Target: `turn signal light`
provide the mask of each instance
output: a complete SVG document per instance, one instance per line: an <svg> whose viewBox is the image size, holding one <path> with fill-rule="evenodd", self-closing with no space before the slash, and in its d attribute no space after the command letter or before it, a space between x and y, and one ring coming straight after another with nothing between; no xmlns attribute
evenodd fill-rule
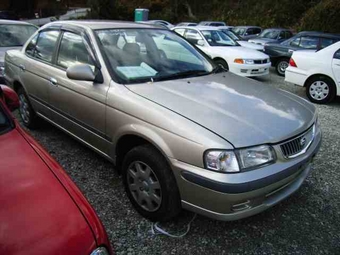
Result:
<svg viewBox="0 0 340 255"><path fill-rule="evenodd" d="M243 64L244 64L244 60L242 59L236 59L235 58L234 63Z"/></svg>
<svg viewBox="0 0 340 255"><path fill-rule="evenodd" d="M289 66L296 67L297 67L297 66L294 60L292 59L294 58L290 58L289 65Z"/></svg>

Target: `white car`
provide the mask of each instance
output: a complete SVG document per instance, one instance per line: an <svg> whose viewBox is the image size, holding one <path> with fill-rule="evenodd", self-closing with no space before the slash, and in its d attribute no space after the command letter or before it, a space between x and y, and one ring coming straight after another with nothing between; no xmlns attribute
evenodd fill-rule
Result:
<svg viewBox="0 0 340 255"><path fill-rule="evenodd" d="M321 104L330 102L334 99L336 95L340 96L340 42L338 42L318 51L294 51L290 61L289 66L286 70L285 77L285 81L301 86L306 87L306 95L312 102Z"/></svg>
<svg viewBox="0 0 340 255"><path fill-rule="evenodd" d="M238 75L250 77L261 76L269 74L269 69L271 65L269 56L259 51L243 47L225 33L214 27L175 27L173 30L184 37L190 42L194 44L218 64Z"/></svg>
<svg viewBox="0 0 340 255"><path fill-rule="evenodd" d="M217 27L219 30L225 33L234 40L238 42L242 47L244 47L260 51L264 51L264 47L265 46L256 44L246 41L242 40L242 38L241 38L230 29L234 27L228 26Z"/></svg>

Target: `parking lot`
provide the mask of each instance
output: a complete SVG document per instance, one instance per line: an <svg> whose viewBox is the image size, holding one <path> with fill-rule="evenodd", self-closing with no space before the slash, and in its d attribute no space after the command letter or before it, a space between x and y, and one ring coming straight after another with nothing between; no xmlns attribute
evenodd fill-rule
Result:
<svg viewBox="0 0 340 255"><path fill-rule="evenodd" d="M49 124L45 123L39 130L29 131L63 167L83 192L95 209L105 226L111 242L117 254L282 254L286 253L301 254L335 254L340 252L340 168L340 155L339 151L340 141L340 97L332 103L327 105L317 105L319 120L323 133L323 143L319 153L314 161L314 169L300 190L290 198L270 209L260 214L247 219L231 222L218 222L198 215L192 224L190 232L184 237L179 239L158 235L152 235L151 230L151 223L140 216L133 208L125 194L121 180L111 164L92 151ZM257 80L265 83L269 86L274 86L305 97L304 89L284 82L283 78L276 75L273 69L267 78L258 78ZM162 225L164 229L174 234L181 234L194 214L184 211L177 220Z"/></svg>

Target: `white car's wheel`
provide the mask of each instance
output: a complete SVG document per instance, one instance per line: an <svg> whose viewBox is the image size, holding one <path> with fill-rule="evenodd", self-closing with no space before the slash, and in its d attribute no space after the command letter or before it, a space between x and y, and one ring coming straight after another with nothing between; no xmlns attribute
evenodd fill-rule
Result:
<svg viewBox="0 0 340 255"><path fill-rule="evenodd" d="M329 78L324 76L320 76L311 79L307 81L306 88L306 94L310 101L314 102L315 103L322 104L331 102L334 98L336 94L336 90L334 82Z"/></svg>

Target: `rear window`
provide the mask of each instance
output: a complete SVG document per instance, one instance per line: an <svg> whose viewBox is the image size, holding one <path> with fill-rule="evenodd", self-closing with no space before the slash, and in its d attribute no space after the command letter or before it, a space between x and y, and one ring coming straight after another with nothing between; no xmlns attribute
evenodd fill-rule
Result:
<svg viewBox="0 0 340 255"><path fill-rule="evenodd" d="M338 41L336 39L326 38L321 38L321 48L324 48L329 46L330 45L334 44L334 43Z"/></svg>

